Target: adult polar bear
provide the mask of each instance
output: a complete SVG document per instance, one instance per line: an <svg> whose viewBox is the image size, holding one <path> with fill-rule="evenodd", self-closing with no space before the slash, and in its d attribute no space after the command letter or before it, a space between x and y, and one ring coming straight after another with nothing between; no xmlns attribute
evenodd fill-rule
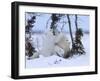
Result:
<svg viewBox="0 0 100 81"><path fill-rule="evenodd" d="M67 37L62 33L58 33L55 35L53 35L52 30L50 30L44 34L42 38L42 49L35 53L34 53L32 57L29 58L35 59L33 58L38 58L40 54L41 55L45 57L48 57L53 55L57 55L64 58L69 54L70 48L70 44Z"/></svg>
<svg viewBox="0 0 100 81"><path fill-rule="evenodd" d="M40 51L41 55L45 56L46 57L56 54L57 55L65 58L69 53L70 49L70 44L67 37L62 33L58 33L55 35L54 36L51 30L49 31L44 35L43 40L43 49Z"/></svg>

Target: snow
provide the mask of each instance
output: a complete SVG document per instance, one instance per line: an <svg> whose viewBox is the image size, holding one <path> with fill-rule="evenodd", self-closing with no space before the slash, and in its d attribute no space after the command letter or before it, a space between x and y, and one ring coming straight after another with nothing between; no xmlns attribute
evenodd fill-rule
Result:
<svg viewBox="0 0 100 81"><path fill-rule="evenodd" d="M39 55L39 58L32 59L28 60L26 56L26 62L25 60L26 64L26 68L30 68L28 69L33 68L39 68L54 67L64 67L79 66L84 66L89 65L90 50L89 47L90 49L89 45L90 47L89 42L89 34L84 34L82 41L85 49L86 53L85 55L79 55L81 56L77 55L74 55L74 56L67 59L57 56L56 54L48 57L44 57L43 55ZM39 43L38 45L38 43L34 46L37 47L38 46L40 48L37 48L37 51L41 50L42 46L42 43L38 41ZM34 40L36 40L32 42L34 42L38 40L36 39L41 40L43 39L41 34L41 36L40 36L34 36Z"/></svg>

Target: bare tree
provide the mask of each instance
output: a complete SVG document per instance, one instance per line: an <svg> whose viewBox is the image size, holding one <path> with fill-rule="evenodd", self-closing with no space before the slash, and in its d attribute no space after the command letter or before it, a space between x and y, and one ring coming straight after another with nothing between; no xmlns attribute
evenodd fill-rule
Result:
<svg viewBox="0 0 100 81"><path fill-rule="evenodd" d="M72 33L71 22L69 15L68 13L67 16L68 22L70 34L72 43L72 47L74 43L73 41L73 37Z"/></svg>
<svg viewBox="0 0 100 81"><path fill-rule="evenodd" d="M78 17L79 16L75 15L75 21L76 31L78 28Z"/></svg>

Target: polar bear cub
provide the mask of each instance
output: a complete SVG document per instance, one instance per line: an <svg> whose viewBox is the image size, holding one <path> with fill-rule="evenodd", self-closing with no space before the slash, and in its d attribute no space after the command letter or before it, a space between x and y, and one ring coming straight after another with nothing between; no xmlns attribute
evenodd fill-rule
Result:
<svg viewBox="0 0 100 81"><path fill-rule="evenodd" d="M63 56L64 58L69 54L70 48L70 42L69 42L67 37L64 37L66 36L62 33L61 33L56 36L55 45L56 45L61 48L62 48L64 52Z"/></svg>

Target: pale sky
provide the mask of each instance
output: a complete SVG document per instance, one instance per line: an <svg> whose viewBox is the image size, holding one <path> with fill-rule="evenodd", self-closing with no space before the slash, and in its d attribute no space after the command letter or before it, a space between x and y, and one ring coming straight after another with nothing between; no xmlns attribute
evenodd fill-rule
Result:
<svg viewBox="0 0 100 81"><path fill-rule="evenodd" d="M45 31L50 28L51 20L50 18L51 14L41 13L37 13L41 15L36 17L36 22L34 27L33 28L34 31L39 31L39 30L44 32ZM88 31L89 33L89 15L78 15L78 27L83 29L83 31ZM75 20L75 16L74 15L70 15L71 22L72 30L75 31L75 22L74 24ZM68 32L69 32L69 28L66 27L68 27L68 23L64 25L63 31ZM26 18L26 20L31 18L32 14L30 14L26 12L26 16L25 14ZM57 30L60 30L63 24L61 23L59 23L57 28L59 29ZM60 20L63 21L67 21L67 18L62 19L64 20ZM47 20L48 22L48 25L46 29ZM49 19L49 22L48 20Z"/></svg>

